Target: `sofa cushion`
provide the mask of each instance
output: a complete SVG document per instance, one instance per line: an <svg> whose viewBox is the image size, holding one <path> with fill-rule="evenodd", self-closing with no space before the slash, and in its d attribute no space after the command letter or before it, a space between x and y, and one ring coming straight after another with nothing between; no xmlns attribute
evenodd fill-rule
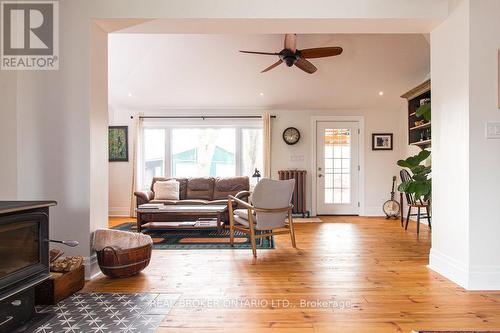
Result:
<svg viewBox="0 0 500 333"><path fill-rule="evenodd" d="M166 181L159 181L155 182L154 187L154 200L179 200L179 182L173 179Z"/></svg>
<svg viewBox="0 0 500 333"><path fill-rule="evenodd" d="M214 182L214 189L213 198L214 200L223 199L227 199L229 195L235 195L241 191L249 191L249 177L229 177L227 178L216 178Z"/></svg>
<svg viewBox="0 0 500 333"><path fill-rule="evenodd" d="M179 182L179 200L181 200L186 199L187 185L188 178L175 178L157 177L153 177L152 183L151 186L151 191L154 191L154 184L158 181L162 181L175 180Z"/></svg>
<svg viewBox="0 0 500 333"><path fill-rule="evenodd" d="M211 200L213 195L214 179L210 177L210 178L204 177L206 178L189 178L187 182L187 190L186 199L192 199Z"/></svg>

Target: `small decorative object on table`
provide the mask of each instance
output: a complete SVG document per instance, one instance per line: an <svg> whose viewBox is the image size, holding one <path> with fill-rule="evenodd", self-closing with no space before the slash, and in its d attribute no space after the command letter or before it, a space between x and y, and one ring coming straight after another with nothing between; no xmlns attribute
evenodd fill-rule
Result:
<svg viewBox="0 0 500 333"><path fill-rule="evenodd" d="M372 150L393 150L393 134L391 133L373 133L372 136Z"/></svg>

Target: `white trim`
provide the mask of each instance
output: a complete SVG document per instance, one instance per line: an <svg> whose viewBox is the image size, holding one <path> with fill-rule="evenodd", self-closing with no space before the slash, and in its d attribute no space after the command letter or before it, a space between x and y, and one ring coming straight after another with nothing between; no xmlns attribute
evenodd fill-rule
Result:
<svg viewBox="0 0 500 333"><path fill-rule="evenodd" d="M364 216L379 217L384 217L386 216L383 211L381 206L365 206L364 212Z"/></svg>
<svg viewBox="0 0 500 333"><path fill-rule="evenodd" d="M128 207L109 207L108 214L111 217L129 217L130 215L130 208Z"/></svg>
<svg viewBox="0 0 500 333"><path fill-rule="evenodd" d="M468 280L467 277L467 265L455 259L448 256L433 248L431 248L429 258L429 268L450 280L459 285L466 288Z"/></svg>
<svg viewBox="0 0 500 333"><path fill-rule="evenodd" d="M91 280L95 278L101 274L100 268L99 268L96 255L94 252L90 257L84 257L85 275L85 279L86 281Z"/></svg>
<svg viewBox="0 0 500 333"><path fill-rule="evenodd" d="M359 149L358 153L359 155L358 162L360 166L358 185L358 199L360 204L359 211L359 216L365 216L365 183L364 179L365 167L365 133L364 116L311 116L311 120L310 124L311 128L311 186L312 190L311 207L311 215L316 217L317 209L316 172L316 158L317 146L316 148L317 136L317 122L322 121L328 121L339 122L343 121L348 122L358 122L360 131L359 138Z"/></svg>
<svg viewBox="0 0 500 333"><path fill-rule="evenodd" d="M469 282L467 288L469 290L500 290L500 266L482 265L473 265L470 267L469 278Z"/></svg>
<svg viewBox="0 0 500 333"><path fill-rule="evenodd" d="M467 290L481 290L485 291L490 290L500 290L500 266L486 265L468 265L467 263L461 262L442 253L435 249L431 248L429 259L429 268L450 280L456 283Z"/></svg>

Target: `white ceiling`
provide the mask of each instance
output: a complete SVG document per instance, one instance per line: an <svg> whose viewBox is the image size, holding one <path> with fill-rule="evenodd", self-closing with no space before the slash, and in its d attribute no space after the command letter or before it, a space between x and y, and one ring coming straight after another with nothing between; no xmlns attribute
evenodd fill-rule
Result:
<svg viewBox="0 0 500 333"><path fill-rule="evenodd" d="M278 59L274 57L242 54L237 50L280 51L283 47L283 35L175 35L153 34L109 34L109 105L116 110L123 109L156 110L164 108L247 107L277 108L284 109L347 108L398 107L401 102L400 95L423 79L430 71L429 56L430 50L428 42L422 34L335 34L298 35L298 49L328 46L340 46L344 48L343 54L336 57L310 60L319 68L315 74L309 75L294 67L290 68L283 65L267 73L259 72ZM379 91L383 91L385 95L379 96Z"/></svg>

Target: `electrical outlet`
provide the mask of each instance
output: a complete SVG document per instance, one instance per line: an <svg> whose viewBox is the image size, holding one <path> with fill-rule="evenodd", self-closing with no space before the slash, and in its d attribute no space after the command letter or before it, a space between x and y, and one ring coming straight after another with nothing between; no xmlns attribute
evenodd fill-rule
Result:
<svg viewBox="0 0 500 333"><path fill-rule="evenodd" d="M486 125L486 138L489 139L500 139L500 122L487 122Z"/></svg>

